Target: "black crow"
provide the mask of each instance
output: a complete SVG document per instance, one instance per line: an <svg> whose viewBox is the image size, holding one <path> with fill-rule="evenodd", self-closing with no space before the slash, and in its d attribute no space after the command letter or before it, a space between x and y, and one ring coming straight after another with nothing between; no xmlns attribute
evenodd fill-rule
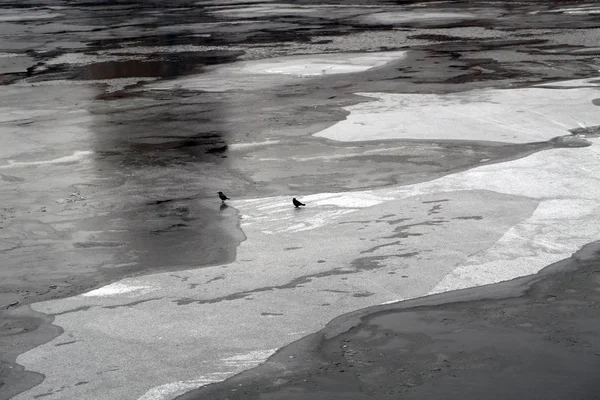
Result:
<svg viewBox="0 0 600 400"><path fill-rule="evenodd" d="M293 198L293 203L296 208L301 207L299 206L304 206L306 205L302 203L295 198Z"/></svg>
<svg viewBox="0 0 600 400"><path fill-rule="evenodd" d="M225 200L229 200L229 199L223 192L219 191L218 193L219 197L222 201L223 202L225 202Z"/></svg>

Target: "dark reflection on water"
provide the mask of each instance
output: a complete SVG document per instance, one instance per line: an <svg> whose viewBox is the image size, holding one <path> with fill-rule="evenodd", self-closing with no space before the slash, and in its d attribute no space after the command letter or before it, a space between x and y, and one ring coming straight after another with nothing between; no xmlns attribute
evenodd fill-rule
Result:
<svg viewBox="0 0 600 400"><path fill-rule="evenodd" d="M132 165L136 165L142 167L146 162L151 165L162 165L166 166L177 163L188 162L218 162L217 158L226 158L226 155L228 147L223 137L223 133L213 132L201 133L186 136L175 135L167 136L162 135L141 137L138 141L134 140L129 142L128 148L122 153L125 157L126 162ZM150 139L150 143L144 141Z"/></svg>
<svg viewBox="0 0 600 400"><path fill-rule="evenodd" d="M217 100L209 101L200 93L183 97L162 93L99 100L93 112L97 117L94 126L98 173L107 186L111 186L112 196L108 201L115 204L112 214L105 221L104 231L117 232L111 239L127 243L126 259L134 263L121 272L159 271L230 262L235 254L235 249L243 237L237 226L236 210L223 208L216 194L218 190L228 190L226 180L220 181L214 177L221 175L221 164L228 152L229 133L221 127L225 106Z"/></svg>
<svg viewBox="0 0 600 400"><path fill-rule="evenodd" d="M237 60L244 52L238 51L205 51L203 52L180 52L168 54L162 53L154 54L136 59L127 59L128 55L123 53L124 60L98 62L79 67L73 67L69 65L65 65L61 68L67 71L72 70L71 78L86 80L100 80L104 79L148 77L157 78L175 78L187 74L201 72L203 67L208 65L229 63ZM61 70L60 65L53 70Z"/></svg>
<svg viewBox="0 0 600 400"><path fill-rule="evenodd" d="M229 134L222 124L227 118L224 103L208 94L175 90L131 93L124 91L100 95L90 111L95 115L93 149L96 155L97 177L105 184L104 201L108 214L94 220L104 239L124 243L122 247L113 249L113 260L126 266L104 271L110 279L142 272L167 271L204 265L227 263L234 259L236 247L244 237L237 227L237 211L222 205L216 193L219 189L231 192L227 180L214 178L222 175L222 164L228 153ZM123 60L101 62L70 69L81 79L90 80L137 77L174 78L191 73L201 73L204 66L235 61L244 52L222 50L175 52L169 54L167 46L190 43L188 34L134 34L131 38L103 39L90 44L93 49L112 47L122 49ZM147 11L165 14L139 28L150 33L154 28L186 22L184 18L175 18L182 13L171 8L174 4L131 2L126 4L129 15L142 15ZM125 49L138 46L160 46L159 53L128 55ZM118 23L120 16L111 15L111 23ZM200 44L203 38L197 38L190 44ZM197 20L200 11L192 10Z"/></svg>
<svg viewBox="0 0 600 400"><path fill-rule="evenodd" d="M88 65L82 68L81 79L90 80L137 77L175 77L193 71L197 64L194 60L174 59L172 60L159 60L155 61L141 60L128 60L122 61L102 62Z"/></svg>

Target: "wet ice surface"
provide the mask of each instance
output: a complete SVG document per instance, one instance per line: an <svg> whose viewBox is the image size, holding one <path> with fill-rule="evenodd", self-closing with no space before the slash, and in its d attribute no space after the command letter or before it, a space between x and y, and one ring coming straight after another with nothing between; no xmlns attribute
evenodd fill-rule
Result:
<svg viewBox="0 0 600 400"><path fill-rule="evenodd" d="M592 128L597 125L598 83L597 40L593 6L551 10L547 5L446 7L365 2L358 4L299 2L181 2L169 7L151 7L142 2L117 5L94 3L85 7L48 5L0 12L0 133L3 141L0 150L0 264L12 266L2 270L1 306L38 302L32 308L52 315L65 333L19 357L19 363L46 376L43 383L18 397L166 399L256 365L278 348L322 327L331 318L361 307L502 280L536 271L597 238L596 172L599 147ZM215 194L222 189L233 200L223 207ZM300 211L290 205L293 195L308 204Z"/></svg>

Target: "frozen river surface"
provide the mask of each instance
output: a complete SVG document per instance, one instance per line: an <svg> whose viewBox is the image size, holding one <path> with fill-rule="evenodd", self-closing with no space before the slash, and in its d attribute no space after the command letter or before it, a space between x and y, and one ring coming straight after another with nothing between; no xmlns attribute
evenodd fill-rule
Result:
<svg viewBox="0 0 600 400"><path fill-rule="evenodd" d="M600 84L596 21L600 8L592 3L566 7L536 3L439 3L368 1L178 1L162 7L144 2L36 2L27 7L0 6L0 278L0 399L169 399L259 365L280 348L322 329L331 319L362 308L509 280L534 273L565 258L599 237ZM305 209L293 208L292 196L306 203ZM223 191L232 199L223 205L216 192Z"/></svg>

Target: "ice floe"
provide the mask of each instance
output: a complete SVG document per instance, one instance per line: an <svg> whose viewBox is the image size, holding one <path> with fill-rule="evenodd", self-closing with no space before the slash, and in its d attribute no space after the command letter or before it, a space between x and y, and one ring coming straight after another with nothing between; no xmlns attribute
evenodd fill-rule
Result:
<svg viewBox="0 0 600 400"><path fill-rule="evenodd" d="M157 289L156 287L145 285L130 285L120 282L110 284L88 292L81 294L82 297L107 297L111 296L132 295L139 295L149 293Z"/></svg>
<svg viewBox="0 0 600 400"><path fill-rule="evenodd" d="M372 68L380 67L393 61L402 60L406 55L406 51L393 51L389 52L357 53L342 53L315 55L290 56L252 61L238 62L230 65L217 67L207 73L150 85L149 88L162 89L183 88L193 90L220 91L242 89L261 89L265 87L282 84L282 75L295 79L303 77L362 72Z"/></svg>
<svg viewBox="0 0 600 400"><path fill-rule="evenodd" d="M314 135L318 137L347 142L395 139L436 140L463 140L517 143L539 142L570 134L568 130L579 126L600 124L600 114L597 107L590 101L600 95L595 80L584 80L575 82L552 83L547 86L590 86L566 90L550 90L545 86L517 89L485 89L449 94L417 94L361 93L359 94L376 99L344 108L351 114L344 120Z"/></svg>

